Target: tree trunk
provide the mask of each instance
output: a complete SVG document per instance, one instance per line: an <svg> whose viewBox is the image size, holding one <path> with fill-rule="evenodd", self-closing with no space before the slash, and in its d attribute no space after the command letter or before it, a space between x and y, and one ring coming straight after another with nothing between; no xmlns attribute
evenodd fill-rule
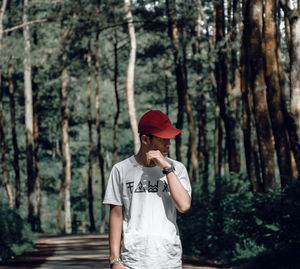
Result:
<svg viewBox="0 0 300 269"><path fill-rule="evenodd" d="M188 149L187 155L188 165L187 164L188 171L191 170L191 177L193 180L197 180L198 174L198 160L196 142L195 124L194 121L192 104L188 92L188 87L186 84L186 90L184 95L184 99L185 109L187 114L188 128L189 132ZM188 80L188 75L186 55L186 34L184 30L183 31L183 65L184 75L186 79L186 83Z"/></svg>
<svg viewBox="0 0 300 269"><path fill-rule="evenodd" d="M169 115L170 98L169 87L169 80L168 76L169 70L168 72L167 58L163 59L163 63L164 79L164 84L165 102L165 107L166 115L170 116Z"/></svg>
<svg viewBox="0 0 300 269"><path fill-rule="evenodd" d="M215 195L217 200L221 191L221 172L223 155L223 151L222 144L224 133L224 124L225 122L226 131L228 131L227 123L226 118L227 120L226 112L225 103L227 80L227 71L226 56L223 51L224 49L221 43L223 41L225 33L224 5L223 1L215 1L215 46L217 50L217 58L215 66L215 75L217 84L215 116L215 143L214 158L215 180ZM227 132L225 137L226 141L226 148L228 151L228 142L229 136Z"/></svg>
<svg viewBox="0 0 300 269"><path fill-rule="evenodd" d="M99 79L100 63L99 38L99 34L97 34L96 47L95 52L96 50L95 61L95 97L96 119L97 142L97 153L101 178L101 201L105 200L104 199L106 183L105 166L105 164L104 155L102 151L101 130L101 126L100 121L101 121L100 100L100 90ZM101 207L101 211L100 232L101 234L105 233L106 221L106 207L102 205Z"/></svg>
<svg viewBox="0 0 300 269"><path fill-rule="evenodd" d="M8 70L8 82L10 106L11 128L11 132L13 147L13 166L15 174L15 206L16 208L20 208L21 202L21 189L20 172L19 157L20 153L18 143L16 129L16 117L15 98L14 94L15 90L13 74L13 68L12 64L10 64Z"/></svg>
<svg viewBox="0 0 300 269"><path fill-rule="evenodd" d="M201 162L200 177L202 180L202 193L204 197L208 198L209 194L209 157L207 145L208 141L207 142L207 137L206 128L205 130L207 120L206 119L206 100L205 95L204 93L200 93L197 100L198 122L198 128L199 132L198 137L198 158Z"/></svg>
<svg viewBox="0 0 300 269"><path fill-rule="evenodd" d="M27 166L27 177L28 199L28 219L30 224L33 231L37 231L37 213L38 211L37 206L36 187L34 165L34 137L33 130L34 126L33 119L33 108L32 85L32 72L30 51L31 49L29 27L26 23L28 22L28 18L29 0L24 0L23 13L23 23L26 25L23 27L24 47L24 86L25 108L25 118L26 134L26 138Z"/></svg>
<svg viewBox="0 0 300 269"><path fill-rule="evenodd" d="M252 94L248 86L249 83L246 71L249 69L246 67L248 59L247 51L243 49L241 60L242 64L241 71L241 79L242 101L242 123L243 135L245 154L246 164L248 177L251 183L253 193L258 193L263 192L264 189L260 171L259 156L255 131L254 125L253 104L253 99ZM249 42L246 39L246 35L244 32L243 42L243 46ZM245 30L247 26L247 21L245 21Z"/></svg>
<svg viewBox="0 0 300 269"><path fill-rule="evenodd" d="M4 129L4 122L2 104L3 89L2 84L2 77L0 73L0 153L1 161L2 177L2 181L1 183L5 188L7 196L8 204L11 209L14 205L14 201L13 194L10 182L10 178L8 166L7 153L7 148Z"/></svg>
<svg viewBox="0 0 300 269"><path fill-rule="evenodd" d="M126 19L128 26L131 47L130 51L129 60L127 71L126 86L127 100L129 115L130 123L133 136L134 144L134 152L137 153L140 147L140 142L138 132L138 128L136 116L136 111L134 97L134 77L136 57L136 51L137 45L135 33L135 28L133 22L133 18L131 10L131 0L124 0L125 4L125 9Z"/></svg>
<svg viewBox="0 0 300 269"><path fill-rule="evenodd" d="M68 234L72 233L71 207L70 195L71 177L71 156L70 151L68 130L69 124L69 120L68 97L67 91L68 81L68 73L67 68L65 62L67 57L64 53L63 58L63 69L61 75L61 108L62 122L61 122L63 158L63 177L64 185L63 183L64 203L64 211L65 229L65 233Z"/></svg>
<svg viewBox="0 0 300 269"><path fill-rule="evenodd" d="M61 112L62 118L61 127L62 135L63 169L63 177L64 185L63 183L64 203L64 211L65 229L65 233L69 234L72 233L71 207L70 195L71 177L71 156L69 142L69 136L68 132L69 122L68 96L67 92L68 80L68 73L67 68L65 62L67 57L64 53L62 61L63 63L63 69L61 75Z"/></svg>
<svg viewBox="0 0 300 269"><path fill-rule="evenodd" d="M35 183L36 203L37 203L35 215L36 215L36 229L38 232L42 232L41 215L42 202L41 197L41 182L39 164L39 157L38 153L39 149L39 132L38 105L38 86L34 83L33 82L34 87L33 104L33 120L34 126L33 130L34 134L34 163L35 179ZM36 73L38 72L33 72Z"/></svg>
<svg viewBox="0 0 300 269"><path fill-rule="evenodd" d="M168 21L168 31L171 42L173 53L174 65L175 67L176 83L178 102L178 112L177 117L176 128L181 129L183 128L183 124L185 104L185 95L187 86L183 64L182 56L180 56L179 41L179 36L178 38L179 31L177 26L176 9L176 0L166 0L166 5ZM180 135L175 137L176 145L176 158L178 161L182 161L181 150L181 144L182 144Z"/></svg>
<svg viewBox="0 0 300 269"><path fill-rule="evenodd" d="M88 207L90 222L90 232L94 232L96 229L95 225L94 212L94 205L93 184L93 149L94 147L92 131L92 124L93 118L92 120L91 98L91 57L90 53L88 53L87 58L88 69L87 88L87 112L88 134L89 147L88 166Z"/></svg>
<svg viewBox="0 0 300 269"><path fill-rule="evenodd" d="M291 60L290 58L291 64L291 116L293 120L294 126L294 133L292 141L293 141L294 151L295 156L298 168L298 172L300 173L300 8L298 5L297 16L293 17L290 22L291 32Z"/></svg>
<svg viewBox="0 0 300 269"><path fill-rule="evenodd" d="M228 157L229 171L237 173L240 172L241 161L240 158L240 151L239 146L240 142L238 124L239 117L238 113L238 109L240 97L240 91L241 83L239 65L238 53L234 45L239 42L237 39L237 34L239 31L236 17L239 13L237 0L233 0L231 5L229 5L229 14L231 14L229 21L230 27L228 31L230 35L230 44L234 44L229 46L229 50L230 62L228 59L228 64L227 83L226 88L227 92L226 94L227 98L226 109L224 117L225 126L226 130L226 146L228 153ZM225 63L226 66L226 60Z"/></svg>
<svg viewBox="0 0 300 269"><path fill-rule="evenodd" d="M56 229L57 233L61 233L62 231L61 218L62 208L63 192L63 181L61 181L61 185L58 194L57 203L56 220Z"/></svg>
<svg viewBox="0 0 300 269"><path fill-rule="evenodd" d="M291 159L295 161L297 168L297 172L294 172L294 175L300 177L300 112L300 79L299 81L300 69L299 65L300 63L300 33L299 35L300 27L300 6L298 3L298 8L294 10L291 9L288 1L284 0L280 0L280 5L284 12L285 16L286 36L287 46L289 50L290 66L290 112L286 109L285 113L286 119L290 140L292 150L293 154Z"/></svg>
<svg viewBox="0 0 300 269"><path fill-rule="evenodd" d="M266 0L265 5L264 42L265 40L265 72L267 88L268 105L271 116L272 127L275 140L275 144L280 173L282 187L286 187L289 181L292 177L292 170L290 154L290 146L284 118L284 104L282 91L280 83L280 64L278 54L277 14L278 2L273 0Z"/></svg>
<svg viewBox="0 0 300 269"><path fill-rule="evenodd" d="M116 106L116 111L114 119L113 130L113 139L112 143L113 147L113 154L112 163L114 164L117 162L118 158L118 138L117 140L118 132L118 124L120 112L120 102L118 84L118 80L119 72L118 67L119 69L118 49L118 41L117 32L115 31L114 51L114 87Z"/></svg>
<svg viewBox="0 0 300 269"><path fill-rule="evenodd" d="M264 56L263 51L263 37L262 33L263 17L263 4L262 0L255 0L253 1L245 1L245 5L244 10L245 10L244 39L243 49L246 56L246 65L245 67L247 87L252 90L254 115L255 119L255 125L259 149L260 159L260 168L262 175L264 187L264 192L275 187L275 171L274 148L274 140L268 111L266 91L266 85L264 77L264 65L263 60Z"/></svg>
<svg viewBox="0 0 300 269"><path fill-rule="evenodd" d="M39 90L38 85L35 81L35 76L37 75L38 71L36 66L33 66L32 71L32 78L33 100L33 130L34 146L34 150L33 155L34 153L33 163L35 175L35 182L36 204L37 202L36 209L37 211L35 212L36 218L36 229L38 232L42 232L41 215L42 204L41 193L41 181L39 165L39 153L38 155L39 149L39 119L38 115L39 111L38 106L39 105L38 100L38 96ZM35 47L38 47L38 43L37 30L35 26L32 34L33 38L33 43Z"/></svg>
<svg viewBox="0 0 300 269"><path fill-rule="evenodd" d="M209 158L207 134L206 130L207 118L207 104L208 100L207 95L203 89L201 83L204 79L197 75L196 80L196 84L199 89L199 94L197 98L198 129L198 160L200 161L199 176L202 181L202 193L205 198L208 198L209 194ZM213 50L212 49L212 43L211 38L208 34L208 30L209 26L204 14L202 2L201 0L197 0L196 5L197 9L196 32L196 41L193 46L193 52L195 56L199 53L201 53L200 44L200 38L203 33L202 28L203 23L206 30L207 40L209 51ZM208 70L210 74L209 79L212 85L212 88L215 89L216 87L215 75L213 71L213 67L212 62L210 58L208 58L209 65ZM202 66L200 61L196 61L195 68L197 74L200 74Z"/></svg>
<svg viewBox="0 0 300 269"><path fill-rule="evenodd" d="M2 67L2 63L0 63L0 152L1 162L2 174L3 180L2 178L2 183L5 187L8 199L8 203L10 207L13 207L14 203L13 199L14 200L12 191L10 183L10 178L6 154L7 154L7 147L5 137L4 127L4 123L2 107L3 86L2 83L2 71L3 73ZM6 8L7 4L7 0L3 0L2 3L0 13L0 55L2 55L2 48L3 28L3 21Z"/></svg>

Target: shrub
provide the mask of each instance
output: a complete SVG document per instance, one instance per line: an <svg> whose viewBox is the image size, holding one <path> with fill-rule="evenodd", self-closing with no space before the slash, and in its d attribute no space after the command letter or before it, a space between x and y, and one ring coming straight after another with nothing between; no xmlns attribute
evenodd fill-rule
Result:
<svg viewBox="0 0 300 269"><path fill-rule="evenodd" d="M244 175L231 175L221 179L223 188L216 198L210 194L208 199L201 199L204 195L194 187L192 209L185 215L180 214L178 222L181 232L183 247L186 254L203 256L212 259L216 259L228 263L244 264L245 268L254 268L258 269L269 268L279 269L288 268L300 268L300 259L298 258L300 251L300 233L299 229L300 217L300 183L297 183L284 190L275 190L264 194L252 195L248 184L236 184L236 182L247 182L247 179L241 179ZM283 266L280 260L284 255L288 258L287 265ZM250 267L246 267L247 264L252 264Z"/></svg>
<svg viewBox="0 0 300 269"><path fill-rule="evenodd" d="M1 205L0 210L1 219L0 217L0 261L4 261L16 255L18 255L27 250L32 248L34 244L34 236L31 231L29 226L25 220L20 216L17 210L11 209Z"/></svg>

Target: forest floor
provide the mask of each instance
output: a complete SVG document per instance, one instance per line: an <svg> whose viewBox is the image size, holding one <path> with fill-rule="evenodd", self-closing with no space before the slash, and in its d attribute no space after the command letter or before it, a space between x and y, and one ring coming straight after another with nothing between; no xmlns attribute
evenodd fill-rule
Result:
<svg viewBox="0 0 300 269"><path fill-rule="evenodd" d="M0 263L0 269L32 269L36 268L43 269L89 269L93 268L102 269L110 269L107 261L109 253L108 246L108 235L96 235L64 235L60 236L56 235L41 235L37 241L35 250L28 252L5 263ZM183 269L217 269L222 267L207 261L201 261L194 258L184 256L183 259L184 262Z"/></svg>

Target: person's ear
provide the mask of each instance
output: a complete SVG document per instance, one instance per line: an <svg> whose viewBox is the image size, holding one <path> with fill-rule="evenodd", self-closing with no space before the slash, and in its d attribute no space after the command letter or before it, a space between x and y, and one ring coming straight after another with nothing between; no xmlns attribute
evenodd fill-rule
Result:
<svg viewBox="0 0 300 269"><path fill-rule="evenodd" d="M145 145L149 145L150 143L150 137L146 135L142 135L141 138L141 143Z"/></svg>

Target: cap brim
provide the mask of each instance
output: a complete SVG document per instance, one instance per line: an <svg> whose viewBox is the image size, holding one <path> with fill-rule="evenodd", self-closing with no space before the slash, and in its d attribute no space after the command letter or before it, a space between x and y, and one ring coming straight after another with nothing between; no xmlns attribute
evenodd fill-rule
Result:
<svg viewBox="0 0 300 269"><path fill-rule="evenodd" d="M151 134L160 138L167 139L172 138L184 132L176 128L170 127L168 128L158 132L153 133Z"/></svg>

